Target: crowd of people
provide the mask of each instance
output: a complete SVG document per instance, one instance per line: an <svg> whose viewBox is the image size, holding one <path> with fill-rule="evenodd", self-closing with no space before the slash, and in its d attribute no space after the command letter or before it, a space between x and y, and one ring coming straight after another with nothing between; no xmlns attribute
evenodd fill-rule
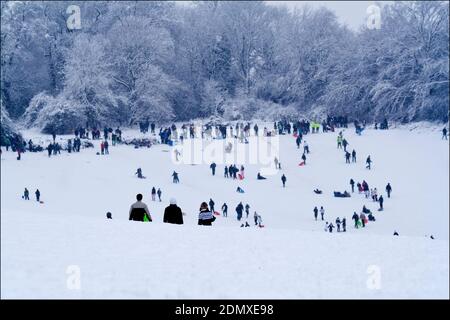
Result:
<svg viewBox="0 0 450 320"><path fill-rule="evenodd" d="M200 132L194 124L183 124L179 130L175 124L167 127L161 127L159 131L160 143L173 145L175 141L182 141L188 137L192 139L200 136L204 139L214 138L221 139L232 137L244 143L251 134L258 136L260 132L258 125L247 122L233 125L223 124L208 124L202 127ZM113 146L122 142L122 133L120 129L104 128L102 139L99 129L95 128L91 130L80 127L75 130L75 138L67 140L67 145L62 146L56 139L56 134L52 133L53 142L47 145L48 156L60 154L63 149L69 153L81 151L82 139L89 140L89 132L93 140L102 140L100 144L100 154L109 154L109 139ZM281 120L273 123L273 131L264 126L263 136L284 135L288 134L294 136L297 149L302 148L301 165L306 165L306 154L310 153L309 145L303 136L312 133L318 133L318 123L313 121L299 120L295 121ZM379 193L378 188L369 188L368 183L364 180L360 183L350 179L351 192L355 193L355 184L358 192L379 205L378 211L383 211L384 198ZM129 219L135 221L152 221L152 217L147 206L143 201L143 194L138 194L129 211ZM199 207L198 224L211 226L216 219L215 203L211 198L209 202L202 202ZM165 209L163 221L166 223L183 224L183 213L175 199L171 197L169 206ZM20 154L26 150L33 152L38 152L44 149L38 144L34 144L31 139L27 142L16 138L12 141L7 141L6 150L11 149L18 152L18 157L20 161ZM348 128L348 119L344 116L328 116L326 120L322 122L322 132L335 131L335 128ZM356 150L349 151L350 144L341 130L337 137L337 148L343 150L347 164L356 163ZM352 217L356 228L364 228L369 221L376 221L374 213L364 205L359 214L355 211ZM244 167L231 164L224 166L223 174L225 178L236 180L244 180L245 176ZM242 222L241 227L249 227L250 205L240 202L235 208L237 222ZM346 217L338 217L332 222L326 222L325 230L331 232L336 228L338 232L346 232ZM323 206L313 208L315 220L325 221L325 210ZM151 133L155 134L155 123L139 122L140 132L147 133L150 126ZM151 191L152 201L156 201L156 196L161 203L161 189L153 187ZM261 215L254 211L253 217L255 226L263 227ZM366 122L361 124L355 119L354 123L356 132L360 135L366 126ZM334 191L334 197L351 197L350 193L345 190L344 192ZM223 217L228 217L228 204L224 202L221 208ZM375 124L375 129L388 129L388 123L385 119L380 125ZM174 170L172 174L173 183L180 183L179 174ZM392 188L389 182L385 188L387 198L391 198ZM213 162L210 167L212 176L216 175L217 164ZM371 170L372 160L370 154L366 160L366 168ZM146 179L139 167L134 175L141 179ZM283 173L280 180L284 189L288 178ZM29 192L26 187L22 198L29 201ZM442 139L447 139L447 130L445 127L442 131ZM37 188L35 193L37 202L40 202L40 192ZM281 170L281 163L275 158L275 167ZM259 172L256 180L267 180ZM245 192L240 186L235 190L239 193ZM112 220L112 214L108 211L107 218ZM316 189L315 194L322 194L321 190Z"/></svg>

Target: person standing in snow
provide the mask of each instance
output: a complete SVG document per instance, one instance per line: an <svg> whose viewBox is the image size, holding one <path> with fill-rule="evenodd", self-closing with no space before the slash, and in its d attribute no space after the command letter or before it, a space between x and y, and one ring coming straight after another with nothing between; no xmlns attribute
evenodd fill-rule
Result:
<svg viewBox="0 0 450 320"><path fill-rule="evenodd" d="M366 217L364 213L362 211L359 217L362 223L362 227L365 227Z"/></svg>
<svg viewBox="0 0 450 320"><path fill-rule="evenodd" d="M381 195L378 200L380 207L380 209L378 210L383 211L383 204L384 200L382 195Z"/></svg>
<svg viewBox="0 0 450 320"><path fill-rule="evenodd" d="M342 148L342 136L340 135L338 135L337 140L337 148Z"/></svg>
<svg viewBox="0 0 450 320"><path fill-rule="evenodd" d="M35 194L37 203L38 202L40 201L40 193L39 189L36 189Z"/></svg>
<svg viewBox="0 0 450 320"><path fill-rule="evenodd" d="M161 202L161 198L162 190L161 192L160 188L158 188L157 193L159 201L160 202Z"/></svg>
<svg viewBox="0 0 450 320"><path fill-rule="evenodd" d="M318 206L314 207L313 211L314 213L314 217L317 222L318 212L318 208L317 207Z"/></svg>
<svg viewBox="0 0 450 320"><path fill-rule="evenodd" d="M152 202L153 201L155 201L156 194L156 190L154 186L151 191Z"/></svg>
<svg viewBox="0 0 450 320"><path fill-rule="evenodd" d="M342 140L342 144L344 148L344 152L347 152L346 148L349 144L347 140L345 138Z"/></svg>
<svg viewBox="0 0 450 320"><path fill-rule="evenodd" d="M248 219L250 206L248 205L250 204L246 204L245 209L246 214L246 218Z"/></svg>
<svg viewBox="0 0 450 320"><path fill-rule="evenodd" d="M213 215L211 211L209 211L208 206L206 202L202 202L200 208L199 212L198 225L211 226L212 224L216 219Z"/></svg>
<svg viewBox="0 0 450 320"><path fill-rule="evenodd" d="M370 155L369 155L366 160L366 164L367 164L366 168L370 170L371 169L371 165L372 161L370 157Z"/></svg>
<svg viewBox="0 0 450 320"><path fill-rule="evenodd" d="M297 136L296 139L296 143L298 150L300 147L301 141L301 137L299 136Z"/></svg>
<svg viewBox="0 0 450 320"><path fill-rule="evenodd" d="M102 141L100 145L101 151L101 155L104 155L104 142Z"/></svg>
<svg viewBox="0 0 450 320"><path fill-rule="evenodd" d="M320 210L321 218L322 222L324 220L324 216L325 212L323 206L321 206Z"/></svg>
<svg viewBox="0 0 450 320"><path fill-rule="evenodd" d="M256 222L258 226L258 227L262 228L263 227L262 223L262 219L261 215L257 214L255 210L256 218Z"/></svg>
<svg viewBox="0 0 450 320"><path fill-rule="evenodd" d="M181 208L177 206L176 199L171 197L170 201L170 205L169 206L165 208L163 219L164 224L165 223L176 224L183 224L183 216Z"/></svg>
<svg viewBox="0 0 450 320"><path fill-rule="evenodd" d="M173 183L179 183L179 180L178 173L174 171L172 175L173 179Z"/></svg>
<svg viewBox="0 0 450 320"><path fill-rule="evenodd" d="M212 213L214 213L215 212L214 207L215 203L212 199L211 197L209 201L209 205L211 212Z"/></svg>
<svg viewBox="0 0 450 320"><path fill-rule="evenodd" d="M306 140L304 140L304 155L305 153L309 154L310 153L309 148L309 146Z"/></svg>
<svg viewBox="0 0 450 320"><path fill-rule="evenodd" d="M239 221L242 219L242 215L244 207L241 201L236 208L237 218L238 222Z"/></svg>
<svg viewBox="0 0 450 320"><path fill-rule="evenodd" d="M224 177L227 178L229 177L228 170L228 168L225 164L224 173Z"/></svg>
<svg viewBox="0 0 450 320"><path fill-rule="evenodd" d="M345 151L345 157L346 163L350 164L350 158L351 154L347 151Z"/></svg>
<svg viewBox="0 0 450 320"><path fill-rule="evenodd" d="M109 154L109 144L107 140L105 140L104 143L104 150L105 154Z"/></svg>
<svg viewBox="0 0 450 320"><path fill-rule="evenodd" d="M285 184L287 180L286 176L283 174L281 178L282 183L283 185L283 189L285 186Z"/></svg>
<svg viewBox="0 0 450 320"><path fill-rule="evenodd" d="M392 188L389 182L386 186L386 190L388 197L389 199L390 197L390 193L391 195Z"/></svg>
<svg viewBox="0 0 450 320"><path fill-rule="evenodd" d="M356 212L355 211L352 217L352 220L353 218L355 224L354 227L357 228L358 228L358 222L359 218Z"/></svg>
<svg viewBox="0 0 450 320"><path fill-rule="evenodd" d="M212 171L212 175L215 176L216 163L214 162L212 163L211 163L210 167Z"/></svg>
<svg viewBox="0 0 450 320"><path fill-rule="evenodd" d="M301 158L303 161L303 165L306 165L306 156L304 152Z"/></svg>
<svg viewBox="0 0 450 320"><path fill-rule="evenodd" d="M137 194L136 197L137 201L131 205L129 212L129 220L138 221L144 221L149 220L147 221L152 221L152 219L149 211L147 205L143 202L142 201L143 197L142 194Z"/></svg>
<svg viewBox="0 0 450 320"><path fill-rule="evenodd" d="M340 228L341 222L339 218L340 217L337 217L335 222L337 227L337 232L340 232Z"/></svg>
<svg viewBox="0 0 450 320"><path fill-rule="evenodd" d="M25 200L29 200L29 192L27 188L25 188L23 198Z"/></svg>
<svg viewBox="0 0 450 320"><path fill-rule="evenodd" d="M345 216L342 220L342 224L343 232L346 232L346 220Z"/></svg>
<svg viewBox="0 0 450 320"><path fill-rule="evenodd" d="M353 194L354 192L354 187L355 183L353 179L350 179L350 183L352 191Z"/></svg>
<svg viewBox="0 0 450 320"><path fill-rule="evenodd" d="M222 208L223 215L224 217L228 217L227 216L228 205L225 203L223 204L221 210Z"/></svg>
<svg viewBox="0 0 450 320"><path fill-rule="evenodd" d="M442 131L442 139L448 140L447 135L447 129L444 127Z"/></svg>
<svg viewBox="0 0 450 320"><path fill-rule="evenodd" d="M353 148L352 155L351 153L352 157L352 163L356 163L356 152Z"/></svg>

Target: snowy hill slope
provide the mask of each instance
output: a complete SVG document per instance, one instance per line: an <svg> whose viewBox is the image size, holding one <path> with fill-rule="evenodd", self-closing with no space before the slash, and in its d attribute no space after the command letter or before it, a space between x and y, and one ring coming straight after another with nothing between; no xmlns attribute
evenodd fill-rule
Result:
<svg viewBox="0 0 450 320"><path fill-rule="evenodd" d="M362 234L331 234L323 232L305 232L298 230L243 228L202 228L198 227L134 223L116 220L108 221L98 218L76 217L69 219L47 215L29 219L23 214L2 219L2 298L264 298L448 298L448 242L415 237L390 237ZM80 290L69 290L67 286L69 265L80 267ZM372 276L379 271L379 287L370 286Z"/></svg>
<svg viewBox="0 0 450 320"><path fill-rule="evenodd" d="M246 180L238 182L222 178L223 166L218 164L216 176L211 176L208 163L200 165L176 165L171 161L172 147L156 146L149 149L136 149L126 146L110 147L110 156L95 155L99 148L87 149L78 154L63 154L49 159L45 153L32 154L26 153L21 161L16 161L13 152L3 153L1 164L1 235L2 297L131 298L407 298L448 298L448 255L449 169L448 142L442 141L437 132L412 132L402 129L383 131L368 130L360 137L349 128L343 133L358 155L358 164L345 164L343 151L336 148L336 133L306 135L311 150L305 167L298 167L301 155L292 136L280 136L280 160L284 169L262 182L255 179L260 166L245 164ZM349 179L364 180L383 193L387 182L392 183L393 193L389 200L385 194L385 212L377 212L378 205L356 193L346 200L332 197L333 190L350 190ZM219 209L224 201L229 205L229 218L219 217L211 229L196 226L199 204L212 198ZM234 209L239 201L250 204L251 215L254 210L261 214L266 228L239 228ZM137 193L142 193L155 221L149 224L127 222L129 208ZM347 234L323 232L324 222L314 222L312 208L323 205L326 211L325 220L334 222L337 216L347 218ZM170 226L162 224L162 213L172 195L186 214L184 226ZM352 226L351 215L361 210L363 203L374 212L378 220L357 231ZM68 290L66 268L70 265L79 265L81 273L81 291ZM381 290L368 289L366 283L370 275L366 270L371 265L380 266ZM32 200L35 188L40 188L44 204L20 199L24 186L29 188ZM153 186L162 190L163 202L151 202L150 191ZM374 161L372 171L365 169L364 160L369 153ZM180 173L180 184L173 185L170 176L173 170ZM148 179L138 180L133 174L139 166ZM287 186L283 190L280 179L282 172L288 177ZM23 135L34 140L40 135L30 131ZM104 217L107 210L113 213L113 221L107 221ZM235 190L238 185L245 189L246 194L237 194ZM311 191L317 187L325 192L317 196ZM141 136L134 131L128 131L127 136ZM400 232L400 237L392 237L393 230ZM431 233L437 240L428 239Z"/></svg>

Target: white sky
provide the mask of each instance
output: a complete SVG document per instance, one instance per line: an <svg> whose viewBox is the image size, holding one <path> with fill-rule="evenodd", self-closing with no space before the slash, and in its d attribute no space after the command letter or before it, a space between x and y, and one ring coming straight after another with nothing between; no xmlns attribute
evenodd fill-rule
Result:
<svg viewBox="0 0 450 320"><path fill-rule="evenodd" d="M394 1L265 1L268 5L285 6L291 8L300 7L307 4L313 8L317 8L323 6L329 9L335 13L341 23L356 31L358 30L360 26L366 23L367 14L366 11L369 6L375 4L382 5L387 3L391 3ZM194 1L177 1L176 4L189 5Z"/></svg>
<svg viewBox="0 0 450 320"><path fill-rule="evenodd" d="M271 5L283 5L289 7L289 8L300 7L306 4L314 8L323 6L331 10L335 13L338 18L340 22L346 25L350 28L354 30L358 30L361 25L365 24L367 15L366 11L369 6L377 3L380 4L392 2L393 1L267 1L265 2Z"/></svg>

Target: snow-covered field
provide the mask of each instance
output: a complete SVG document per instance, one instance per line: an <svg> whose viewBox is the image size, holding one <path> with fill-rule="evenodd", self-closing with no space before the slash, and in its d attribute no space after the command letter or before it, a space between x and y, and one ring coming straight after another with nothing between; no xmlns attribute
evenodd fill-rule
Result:
<svg viewBox="0 0 450 320"><path fill-rule="evenodd" d="M305 167L298 167L301 155L292 136L279 137L281 171L261 182L255 179L260 166L244 163L247 178L240 182L223 178L223 165L218 164L216 176L211 175L208 163L200 165L177 165L172 161L173 147L158 144L149 149L134 149L130 146L111 146L108 156L97 155L98 147L71 154L65 152L49 159L46 153L25 153L19 162L13 152L3 152L1 166L1 298L449 298L449 146L436 128L410 130L400 128L387 131L365 130L362 136L356 136L353 129L344 130L344 135L358 154L358 164L345 164L344 152L336 148L336 133L306 135L311 150ZM360 182L364 179L385 196L384 212L377 212L378 204L356 193L347 199L334 198L332 192L350 190L349 178ZM212 228L196 226L199 204L211 198L215 201L216 211L225 201L229 206L228 218L218 217ZM142 193L154 219L153 223L128 222L128 210L137 193ZM313 206L325 206L325 220L334 222L337 216L347 218L347 233L325 233L323 221L313 221ZM164 225L161 214L172 196L184 212L185 226ZM354 211L360 212L364 204L376 214L377 222L371 222L363 229L354 229L351 217ZM239 201L251 206L250 228L240 228L234 209ZM261 214L265 228L253 228L252 215L255 210ZM153 186L162 190L162 202L151 202L150 191ZM394 187L390 200L383 191L388 181ZM372 171L365 169L364 160L370 154L373 161ZM27 130L25 138L37 141L40 134ZM180 184L173 184L171 175L174 169L180 174ZM43 205L33 200L36 188L40 189ZM25 187L30 190L30 202L20 199ZM145 180L137 179L134 173L138 167L142 168ZM286 188L282 188L280 177L283 172L287 178ZM142 136L135 131L129 130L123 136ZM79 271L79 289L72 284ZM316 187L324 191L321 196L312 192ZM107 211L112 212L113 220L104 218ZM246 194L235 193L238 184ZM401 235L394 238L394 229Z"/></svg>

